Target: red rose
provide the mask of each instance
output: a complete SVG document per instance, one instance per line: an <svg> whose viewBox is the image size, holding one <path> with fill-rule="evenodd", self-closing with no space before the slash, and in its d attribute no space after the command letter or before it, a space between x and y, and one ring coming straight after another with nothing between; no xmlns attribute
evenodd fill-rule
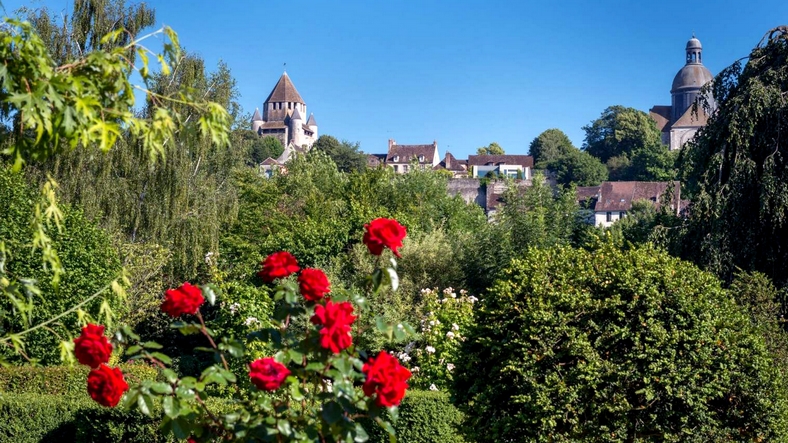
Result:
<svg viewBox="0 0 788 443"><path fill-rule="evenodd" d="M381 351L377 357L370 358L368 362L364 364L362 370L367 376L362 388L365 395L370 396L377 394L376 401L377 405L383 407L395 406L399 405L408 387L407 380L411 375L411 372L406 368L402 366L396 358L390 355L385 351Z"/></svg>
<svg viewBox="0 0 788 443"><path fill-rule="evenodd" d="M308 300L313 301L317 301L330 292L330 283L323 271L319 269L305 268L298 277L298 281L301 294Z"/></svg>
<svg viewBox="0 0 788 443"><path fill-rule="evenodd" d="M76 357L79 362L92 368L96 368L102 363L108 363L113 347L104 335L105 329L103 325L88 324L83 328L80 336L74 339L75 346L74 351Z"/></svg>
<svg viewBox="0 0 788 443"><path fill-rule="evenodd" d="M251 363L249 375L252 382L258 389L270 391L274 391L280 387L290 373L290 371L282 364L278 362L272 357L265 357L267 358L258 359Z"/></svg>
<svg viewBox="0 0 788 443"><path fill-rule="evenodd" d="M298 272L300 268L294 256L288 252L283 251L270 254L262 263L262 270L257 273L264 281L269 283L278 278L284 278L294 273Z"/></svg>
<svg viewBox="0 0 788 443"><path fill-rule="evenodd" d="M201 289L187 282L176 289L168 289L165 293L165 299L161 306L162 311L174 318L178 317L184 314L196 314L199 308L204 302Z"/></svg>
<svg viewBox="0 0 788 443"><path fill-rule="evenodd" d="M329 349L336 354L352 345L351 325L357 317L353 315L353 306L349 302L334 303L328 299L325 306L319 305L315 307L315 313L311 319L311 323L324 326L319 332L321 336L320 343L323 348Z"/></svg>
<svg viewBox="0 0 788 443"><path fill-rule="evenodd" d="M380 255L385 247L389 248L397 257L401 257L398 250L402 245L402 241L406 235L406 228L394 219L377 218L364 226L366 231L363 237L363 241L367 246L371 254L376 255Z"/></svg>
<svg viewBox="0 0 788 443"><path fill-rule="evenodd" d="M110 407L115 407L119 402L124 392L128 390L129 386L126 382L120 369L116 368L111 368L102 363L98 368L92 370L89 374L87 379L88 385L88 392L92 399L103 406Z"/></svg>

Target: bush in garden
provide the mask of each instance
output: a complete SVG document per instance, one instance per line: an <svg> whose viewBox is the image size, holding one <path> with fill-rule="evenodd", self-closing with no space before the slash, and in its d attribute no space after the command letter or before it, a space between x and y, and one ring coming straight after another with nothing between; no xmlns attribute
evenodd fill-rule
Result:
<svg viewBox="0 0 788 443"><path fill-rule="evenodd" d="M385 420L387 410L399 405L404 397L411 373L386 351L370 355L356 349L351 331L356 318L363 313L364 298L345 291L334 291L322 270L301 267L289 252L279 252L266 257L258 274L266 282L278 282L275 292L276 307L273 317L274 327L264 327L249 335L251 339L267 341L278 351L273 355L249 361L245 356L245 343L229 336L218 337L207 327L201 312L204 301L215 304L216 296L211 286L199 287L186 283L178 288L167 290L161 310L177 321L172 326L182 333L202 335L209 346L197 349L212 354L216 362L196 377L179 377L169 366L172 360L159 350L162 346L153 342L143 342L125 325L116 336L132 359L146 360L160 368L164 381L145 380L129 388L120 370L107 366L109 344L98 332L103 328L88 324L74 343L79 362L94 367L88 375L88 391L95 402L113 408L122 395L124 407L137 407L144 415L153 416L159 400L164 413L161 428L181 440L208 441L218 438L225 440L298 441L367 441L368 435L357 419L369 418L393 434L392 425ZM406 230L395 219L376 219L365 225L364 243L372 254L380 257L386 248L398 256ZM394 267L379 267L368 277L368 293L378 292L385 284L396 290L398 278ZM213 388L235 385L245 389L232 389L233 399L221 411L208 402ZM394 325L380 322L380 329L391 337L403 337L408 329L403 324ZM237 377L228 362L234 359L248 362L248 377Z"/></svg>
<svg viewBox="0 0 788 443"><path fill-rule="evenodd" d="M418 330L421 334L420 340L408 344L403 351L397 354L401 361L408 363L414 374L413 385L422 389L438 390L451 388L453 377L460 356L461 343L466 340L465 336L470 330L473 323L473 306L479 300L462 289L457 292L450 286L441 291L434 289L425 289L421 290L422 300L421 312L425 312Z"/></svg>
<svg viewBox="0 0 788 443"><path fill-rule="evenodd" d="M655 441L678 442L735 441L784 441L788 438L786 390L774 358L747 314L721 286L714 276L651 247L620 251L608 243L591 252L563 247L529 250L523 259L515 259L480 304L474 329L465 343L455 382L458 404L466 405L470 426L478 442L521 441L567 442L584 441Z"/></svg>
<svg viewBox="0 0 788 443"><path fill-rule="evenodd" d="M465 440L460 430L465 415L452 404L448 394L441 392L410 390L398 409L398 418L394 426L396 432L397 440L404 443L463 443ZM370 443L389 443L389 436L384 430L369 423L363 422L365 428L369 428Z"/></svg>

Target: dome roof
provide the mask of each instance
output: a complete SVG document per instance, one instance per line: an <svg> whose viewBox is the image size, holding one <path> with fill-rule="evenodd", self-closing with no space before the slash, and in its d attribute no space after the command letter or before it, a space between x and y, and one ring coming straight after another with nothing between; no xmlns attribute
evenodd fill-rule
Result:
<svg viewBox="0 0 788 443"><path fill-rule="evenodd" d="M702 64L697 63L695 64L686 64L676 75L672 84L671 92L676 92L681 89L693 88L698 90L707 83L711 81L713 77L709 70Z"/></svg>
<svg viewBox="0 0 788 443"><path fill-rule="evenodd" d="M702 47L701 43L698 39L693 36L688 42L687 41L686 48L687 50L694 49L702 49Z"/></svg>

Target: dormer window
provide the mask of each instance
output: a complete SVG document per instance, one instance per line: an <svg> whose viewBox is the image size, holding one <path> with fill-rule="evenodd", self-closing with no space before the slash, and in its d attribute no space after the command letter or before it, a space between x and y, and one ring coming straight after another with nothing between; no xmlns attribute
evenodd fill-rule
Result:
<svg viewBox="0 0 788 443"><path fill-rule="evenodd" d="M399 156L397 155L395 155L392 160L395 162L398 162L399 160Z"/></svg>
<svg viewBox="0 0 788 443"><path fill-rule="evenodd" d="M419 163L420 162L424 162L425 161L425 157L422 155L421 154L418 158Z"/></svg>

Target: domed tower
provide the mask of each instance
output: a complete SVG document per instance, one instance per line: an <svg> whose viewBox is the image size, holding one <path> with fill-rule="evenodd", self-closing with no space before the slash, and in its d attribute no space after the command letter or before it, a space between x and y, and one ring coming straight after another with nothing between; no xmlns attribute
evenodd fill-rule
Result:
<svg viewBox="0 0 788 443"><path fill-rule="evenodd" d="M711 81L713 77L709 70L702 63L702 46L700 41L693 35L686 45L686 61L685 66L681 68L674 78L671 91L672 99L671 121L674 122L678 120L695 101L700 94L701 88L707 83Z"/></svg>

